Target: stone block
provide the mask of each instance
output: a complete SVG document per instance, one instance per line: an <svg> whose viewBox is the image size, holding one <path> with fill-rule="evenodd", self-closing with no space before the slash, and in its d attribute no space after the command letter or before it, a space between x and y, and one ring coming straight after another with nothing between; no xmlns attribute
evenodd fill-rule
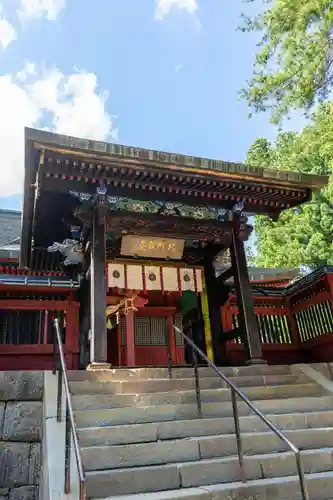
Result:
<svg viewBox="0 0 333 500"><path fill-rule="evenodd" d="M241 481L241 471L238 459L234 458L228 460L224 459L212 460L202 460L195 462L183 464L180 464L180 469L181 483L182 487L191 487ZM260 479L262 477L262 473L259 461L245 458L244 465L246 480Z"/></svg>
<svg viewBox="0 0 333 500"><path fill-rule="evenodd" d="M323 412L314 412L306 414L306 425L302 427L315 428L321 428L325 427L330 428L332 424L333 418L333 412L331 411L327 411Z"/></svg>
<svg viewBox="0 0 333 500"><path fill-rule="evenodd" d="M154 492L156 491L175 490L179 488L180 484L180 480L177 465L168 465L166 466L160 466L143 468L129 469L124 469L113 471L100 471L92 475L89 475L87 492L89 498L104 498L119 495L124 495Z"/></svg>
<svg viewBox="0 0 333 500"><path fill-rule="evenodd" d="M232 435L228 436L221 436L203 437L199 438L200 448L200 455L202 459L206 459L216 457L220 457L233 455L237 453L237 443L235 437Z"/></svg>
<svg viewBox="0 0 333 500"><path fill-rule="evenodd" d="M0 372L0 401L20 401L18 400L27 401L41 401L43 394L43 372L17 372L6 371L4 372Z"/></svg>
<svg viewBox="0 0 333 500"><path fill-rule="evenodd" d="M106 446L146 442L152 442L157 440L157 423L150 423L148 424L138 424L130 426L125 425L123 426L115 426L86 429L79 430L78 433L81 447L94 446Z"/></svg>
<svg viewBox="0 0 333 500"><path fill-rule="evenodd" d="M29 443L20 443L0 442L0 487L8 488L12 488L16 486L27 485L29 478L29 467L30 445Z"/></svg>
<svg viewBox="0 0 333 500"><path fill-rule="evenodd" d="M41 445L38 443L34 443L32 444L31 445L30 451L29 472L29 484L32 485L38 485L40 484L41 462Z"/></svg>
<svg viewBox="0 0 333 500"><path fill-rule="evenodd" d="M144 394L129 394L107 395L73 395L73 407L74 411L87 410L110 409L112 408L139 407L167 405L178 405L182 403L182 397L178 392L170 393Z"/></svg>
<svg viewBox="0 0 333 500"><path fill-rule="evenodd" d="M76 411L76 422L77 428L98 427L115 425L157 422L174 420L179 419L190 419L198 415L196 405L164 405L157 407L137 407L134 412L126 408L119 408L100 410L80 411ZM206 410L215 416L221 412L220 405L216 404L207 404ZM230 412L232 413L231 407Z"/></svg>
<svg viewBox="0 0 333 500"><path fill-rule="evenodd" d="M264 413L277 414L299 412L322 411L333 410L333 401L332 396L313 397L309 396L307 397L301 397L295 398L291 397L287 399L273 400L267 400L255 401L256 406ZM241 409L241 403L239 403L239 409Z"/></svg>
<svg viewBox="0 0 333 500"><path fill-rule="evenodd" d="M164 422L160 423L158 426L158 439L164 440L165 439L174 439L210 435L233 432L234 430L234 424L233 419L224 418L226 419L217 418L215 419L204 419Z"/></svg>
<svg viewBox="0 0 333 500"><path fill-rule="evenodd" d="M3 439L7 441L16 441L35 442L41 440L42 428L42 402L9 402L6 407L3 431Z"/></svg>
<svg viewBox="0 0 333 500"><path fill-rule="evenodd" d="M289 452L290 453L282 453L278 455L271 454L271 456L267 455L263 456L260 460L264 478L268 478L288 476L297 475L297 471L296 462L294 454ZM326 472L330 471L332 468L332 459L329 451L318 451L320 452L303 453L302 456L305 473Z"/></svg>
<svg viewBox="0 0 333 500"><path fill-rule="evenodd" d="M91 447L82 449L82 455L85 469L89 471L121 468L128 467L141 467L149 465L159 465L187 461L200 460L198 442L194 440L188 440L187 442L177 441L150 443L120 446L104 447Z"/></svg>
<svg viewBox="0 0 333 500"><path fill-rule="evenodd" d="M39 496L38 488L35 486L28 485L30 486L24 486L17 488L12 489L10 492L8 500L38 500Z"/></svg>

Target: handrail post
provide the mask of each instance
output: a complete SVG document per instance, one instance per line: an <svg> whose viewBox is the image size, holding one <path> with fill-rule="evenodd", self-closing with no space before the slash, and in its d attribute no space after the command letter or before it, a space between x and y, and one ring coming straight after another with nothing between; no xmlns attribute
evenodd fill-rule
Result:
<svg viewBox="0 0 333 500"><path fill-rule="evenodd" d="M62 421L62 385L64 385L65 396L66 398L65 437L64 478L64 491L66 495L70 493L71 489L71 476L70 472L71 454L71 441L73 440L76 462L79 479L79 500L86 500L87 496L87 483L85 473L83 467L78 438L75 425L74 414L72 406L68 379L67 376L65 359L63 349L63 342L61 336L59 324L59 318L54 318L54 327L55 331L54 338L53 369L53 373L56 374L56 348L58 345L59 363L58 378L57 411L57 420Z"/></svg>
<svg viewBox="0 0 333 500"><path fill-rule="evenodd" d="M192 349L192 360L194 372L195 384L196 398L198 413L199 417L202 418L202 406L201 397L200 384L199 375L198 362L198 358L196 350L193 346L194 346L193 338L193 334L192 325L190 328L190 337L193 343L191 347Z"/></svg>
<svg viewBox="0 0 333 500"><path fill-rule="evenodd" d="M194 369L195 381L196 397L198 413L200 418L202 418L202 409L201 394L200 387L199 374L198 363L198 359L196 351L192 348L193 356L193 363Z"/></svg>
<svg viewBox="0 0 333 500"><path fill-rule="evenodd" d="M309 500L309 495L307 490L306 483L305 474L303 464L301 457L301 453L299 449L297 453L295 453L297 469L300 483L301 491L302 496L303 500Z"/></svg>
<svg viewBox="0 0 333 500"><path fill-rule="evenodd" d="M56 374L57 366L57 345L58 347L57 340L57 335L56 330L54 327L53 338L53 358L52 371L54 375Z"/></svg>
<svg viewBox="0 0 333 500"><path fill-rule="evenodd" d="M241 437L240 424L238 410L236 395L234 391L230 388L231 394L232 405L233 411L233 417L234 421L236 438L238 458L240 467L241 477L241 482L246 482L245 468L244 463L244 456Z"/></svg>
<svg viewBox="0 0 333 500"><path fill-rule="evenodd" d="M165 339L167 350L167 355L168 371L169 379L172 379L173 374L172 371L172 358L170 342L167 319L166 321L165 328Z"/></svg>
<svg viewBox="0 0 333 500"><path fill-rule="evenodd" d="M65 492L66 494L70 493L70 469L71 447L71 438L70 419L68 402L66 400L66 409L65 432Z"/></svg>
<svg viewBox="0 0 333 500"><path fill-rule="evenodd" d="M58 378L57 397L57 420L59 423L62 419L62 394L63 376L63 372L61 364L58 369Z"/></svg>

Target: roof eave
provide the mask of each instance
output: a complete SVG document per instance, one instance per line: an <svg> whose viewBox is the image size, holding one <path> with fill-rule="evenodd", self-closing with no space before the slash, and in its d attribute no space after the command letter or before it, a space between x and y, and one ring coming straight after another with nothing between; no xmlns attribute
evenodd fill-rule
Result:
<svg viewBox="0 0 333 500"><path fill-rule="evenodd" d="M94 156L96 160L105 161L116 156L124 160L128 160L156 168L178 169L204 176L225 177L230 177L244 181L255 182L264 182L269 184L294 186L296 188L309 188L309 197L312 190L321 189L328 184L328 176L311 175L288 171L276 170L233 162L227 162L185 155L169 153L99 141L95 141L56 134L44 131L26 128L26 140L35 143L35 147L42 149L55 148L59 150L58 152L77 154L88 159ZM220 168L225 165L224 169Z"/></svg>

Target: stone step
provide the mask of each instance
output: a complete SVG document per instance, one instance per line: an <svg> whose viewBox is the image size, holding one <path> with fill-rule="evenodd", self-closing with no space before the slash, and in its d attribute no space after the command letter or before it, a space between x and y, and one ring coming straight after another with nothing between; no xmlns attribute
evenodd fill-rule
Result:
<svg viewBox="0 0 333 500"><path fill-rule="evenodd" d="M107 370L85 371L84 370L72 371L68 371L69 380L74 381L86 380L93 381L112 380L112 381L137 380L169 379L169 375L168 368L161 368L114 369ZM288 375L293 374L291 365L254 365L253 366L233 367L220 367L220 370L228 377L244 376L267 375ZM181 378L193 378L193 367L173 367L172 374L174 379ZM210 367L199 367L200 377L211 377L214 372Z"/></svg>
<svg viewBox="0 0 333 500"><path fill-rule="evenodd" d="M198 461L190 463L169 464L161 466L132 468L128 469L95 471L88 473L88 493L90 497L122 494L141 493L182 488L197 487L222 483L232 483L241 481L241 472L238 457L232 457ZM245 472L247 481L289 476L297 473L296 461L293 453L287 451L286 453L264 454L244 458ZM333 466L331 449L306 451L302 453L303 464L305 472L309 474L331 471Z"/></svg>
<svg viewBox="0 0 333 500"><path fill-rule="evenodd" d="M155 406L170 404L175 405L188 404L192 404L196 403L196 392L192 390L190 391L178 391L161 393L135 394L97 395L75 395L72 397L74 410L91 410L126 407ZM276 386L250 387L242 388L242 392L250 399L262 400L286 398L297 398L324 394L324 390L315 383L294 384L296 385ZM231 394L230 389L224 389L209 389L200 391L201 399L202 403L219 402L231 401Z"/></svg>
<svg viewBox="0 0 333 500"><path fill-rule="evenodd" d="M193 378L175 379L133 380L118 382L107 379L94 381L86 380L69 382L72 394L120 394L165 392L183 390L190 390L195 388L195 382ZM231 377L230 379L238 388L251 387L274 386L300 384L309 382L309 378L304 375L268 375L264 376L258 375L250 376ZM200 378L200 385L201 389L209 389L228 388L227 384L217 376L213 377L204 377Z"/></svg>
<svg viewBox="0 0 333 500"><path fill-rule="evenodd" d="M148 422L158 422L174 420L188 420L198 418L197 406L193 404L170 405L135 407L132 412L127 408L118 408L99 410L80 410L75 412L75 417L77 428L98 427L126 424L134 424ZM270 400L252 401L263 413L279 414L283 414L295 412L301 412L333 410L333 396L321 396L319 397L293 398L276 400ZM232 405L228 402L222 403L203 403L202 414L204 418L228 417L232 415ZM239 415L249 415L253 411L243 402L238 402Z"/></svg>
<svg viewBox="0 0 333 500"><path fill-rule="evenodd" d="M249 481L245 483L237 482L212 485L206 485L199 487L176 489L168 491L155 491L151 493L116 495L110 495L110 491L106 491L94 500L205 500L303 500L300 490L298 475L275 478L263 479ZM306 478L310 500L328 500L332 499L333 484L333 471L319 473L307 474ZM155 474L151 474L153 478Z"/></svg>
<svg viewBox="0 0 333 500"><path fill-rule="evenodd" d="M234 421L232 417L225 418L182 420L169 421L157 423L148 423L129 425L112 425L104 427L95 427L80 429L78 431L80 445L83 447L94 446L106 446L137 443L144 442L151 442L172 439L178 439L202 436L210 436L218 434L234 434ZM323 412L297 413L281 415L277 415L267 414L268 419L281 430L311 429L315 428L318 429L327 428L333 425L333 411L325 411ZM267 431L267 425L256 416L245 416L240 418L241 432L263 432Z"/></svg>
<svg viewBox="0 0 333 500"><path fill-rule="evenodd" d="M126 468L168 464L180 462L191 462L204 459L221 458L226 458L237 454L237 444L234 434L223 434L225 435L205 436L173 440L131 444L127 445L83 447L81 449L84 466L86 471ZM244 453L248 455L288 451L286 444L270 431L258 433L242 433L242 442ZM302 449L317 449L322 447L331 446L333 452L333 427L323 429L309 429L285 431L285 436L290 439L293 444ZM333 468L332 459L329 466Z"/></svg>

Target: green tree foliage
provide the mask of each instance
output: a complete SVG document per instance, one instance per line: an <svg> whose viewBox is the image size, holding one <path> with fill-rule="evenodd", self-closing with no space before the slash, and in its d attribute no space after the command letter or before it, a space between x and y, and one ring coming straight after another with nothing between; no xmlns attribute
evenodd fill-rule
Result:
<svg viewBox="0 0 333 500"><path fill-rule="evenodd" d="M243 16L242 31L252 31L259 32L261 37L254 65L253 76L242 93L247 100L251 108L257 111L269 110L273 121L278 122L285 113L292 109L302 109L309 110L316 101L325 99L331 90L333 79L333 7L332 0L247 0L261 7L261 13L253 18Z"/></svg>
<svg viewBox="0 0 333 500"><path fill-rule="evenodd" d="M323 191L314 193L312 201L294 209L290 209L282 213L278 221L273 221L266 217L258 216L255 221L256 245L257 250L256 265L267 267L292 267L304 264L316 267L325 264L333 265L333 174L333 109L333 103L327 103L320 106L312 118L310 124L299 134L292 132L280 132L274 145L265 139L257 139L248 152L247 161L251 165L323 175L330 175L330 181L328 185Z"/></svg>
<svg viewBox="0 0 333 500"><path fill-rule="evenodd" d="M247 263L249 267L255 267L256 265L256 256L253 250L249 244L247 244L245 248L246 248L246 253Z"/></svg>

